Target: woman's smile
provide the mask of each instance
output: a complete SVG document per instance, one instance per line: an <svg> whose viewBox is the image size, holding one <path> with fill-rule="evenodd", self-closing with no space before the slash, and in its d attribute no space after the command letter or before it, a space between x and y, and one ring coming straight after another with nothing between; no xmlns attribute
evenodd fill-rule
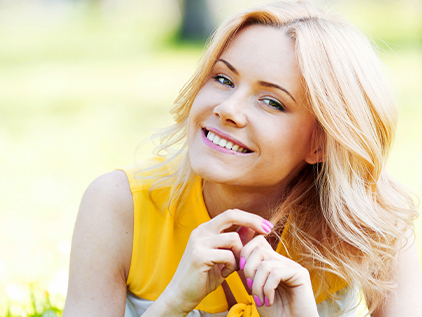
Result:
<svg viewBox="0 0 422 317"><path fill-rule="evenodd" d="M194 172L207 181L221 184L259 188L281 187L289 180L300 172L306 164L313 164L312 138L314 130L314 118L307 108L305 100L305 91L295 56L294 45L291 39L278 29L264 26L248 26L238 32L228 47L216 61L207 79L195 98L190 113L188 125L188 145L190 161Z"/></svg>
<svg viewBox="0 0 422 317"><path fill-rule="evenodd" d="M202 131L203 131L204 141L209 147L218 151L229 154L234 155L244 154L253 152L245 145L239 141L224 133L214 128L203 128Z"/></svg>

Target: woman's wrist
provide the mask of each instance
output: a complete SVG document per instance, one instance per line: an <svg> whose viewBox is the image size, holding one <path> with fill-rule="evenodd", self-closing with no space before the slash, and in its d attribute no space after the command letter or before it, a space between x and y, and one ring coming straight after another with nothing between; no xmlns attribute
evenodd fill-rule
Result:
<svg viewBox="0 0 422 317"><path fill-rule="evenodd" d="M172 292L164 291L157 300L153 302L153 303L142 316L145 317L151 316L158 317L162 316L164 317L168 316L177 317L185 317L191 312L183 307L183 303L180 302L178 296Z"/></svg>

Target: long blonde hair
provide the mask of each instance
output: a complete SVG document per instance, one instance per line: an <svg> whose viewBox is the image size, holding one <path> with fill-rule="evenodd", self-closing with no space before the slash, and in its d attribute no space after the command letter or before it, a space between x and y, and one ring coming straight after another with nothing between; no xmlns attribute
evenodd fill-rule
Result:
<svg viewBox="0 0 422 317"><path fill-rule="evenodd" d="M176 124L160 135L161 143L156 149L158 154L179 144L178 150L167 158L164 165L178 157L183 157L174 173L159 178L154 186L171 185L171 196L169 202L176 214L182 211L184 199L193 185L196 174L192 171L186 151L186 126L191 106L198 92L208 77L215 62L229 44L238 30L247 25L256 24L282 29L295 43L296 53L307 94L307 98L318 127L315 135L322 140L321 150L324 154L324 162L314 165L308 165L291 183L279 208L273 212L272 222L276 224L275 231L280 233L289 217L288 235L292 237L288 247L294 250L295 260L311 271L315 272L323 282L327 271L362 289L370 313L377 308L388 291L394 287L394 279L391 274L398 250L418 213L412 200L386 173L386 162L393 140L397 117L396 105L379 60L368 40L352 25L336 16L327 14L307 3L279 2L274 4L246 10L229 17L213 35L194 75L181 91L171 111ZM316 292L327 292L327 283L320 283Z"/></svg>

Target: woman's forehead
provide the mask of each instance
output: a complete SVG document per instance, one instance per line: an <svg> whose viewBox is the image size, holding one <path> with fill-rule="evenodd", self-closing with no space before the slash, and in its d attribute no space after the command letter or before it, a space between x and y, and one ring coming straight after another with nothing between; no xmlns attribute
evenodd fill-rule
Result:
<svg viewBox="0 0 422 317"><path fill-rule="evenodd" d="M289 64L293 70L297 65L295 54L295 49L293 41L287 36L283 30L274 27L259 25L253 25L242 28L240 31L238 31L225 50L220 56L238 60L238 63L253 61L256 65L264 66L266 65L276 71L278 67L284 67Z"/></svg>
<svg viewBox="0 0 422 317"><path fill-rule="evenodd" d="M303 87L299 68L295 52L295 46L293 40L287 35L283 29L269 26L259 25L250 25L239 30L219 58L231 64L240 75L246 75L255 77L255 79L285 86L295 95L300 94Z"/></svg>

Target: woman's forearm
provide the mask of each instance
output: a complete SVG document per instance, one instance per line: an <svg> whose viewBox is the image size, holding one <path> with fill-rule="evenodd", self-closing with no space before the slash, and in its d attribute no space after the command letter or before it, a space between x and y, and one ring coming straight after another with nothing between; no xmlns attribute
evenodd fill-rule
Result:
<svg viewBox="0 0 422 317"><path fill-rule="evenodd" d="M157 300L153 302L151 306L146 310L142 317L166 317L170 316L175 317L184 317L188 315L190 311L185 311L181 305L183 303L178 303L177 297L170 294L171 292L167 292L165 291Z"/></svg>

